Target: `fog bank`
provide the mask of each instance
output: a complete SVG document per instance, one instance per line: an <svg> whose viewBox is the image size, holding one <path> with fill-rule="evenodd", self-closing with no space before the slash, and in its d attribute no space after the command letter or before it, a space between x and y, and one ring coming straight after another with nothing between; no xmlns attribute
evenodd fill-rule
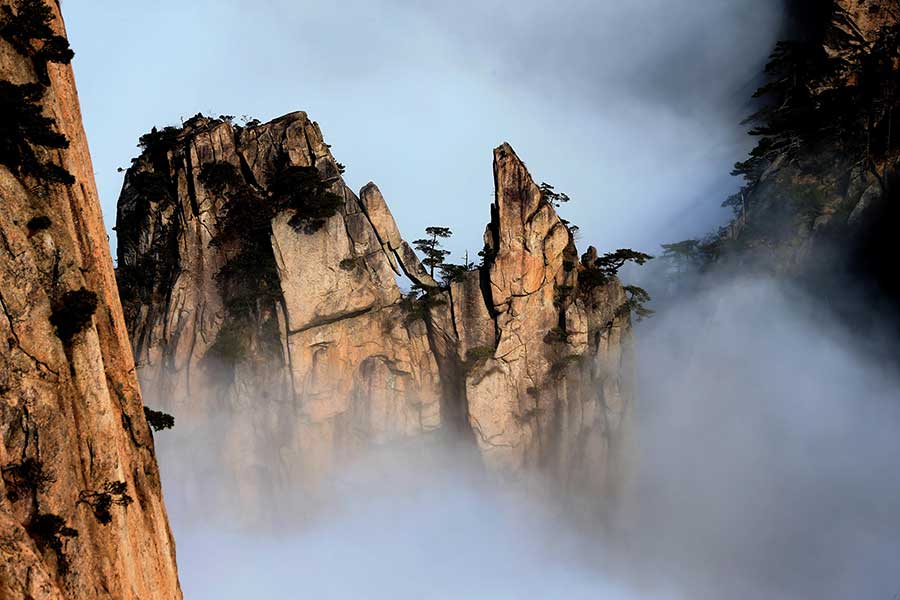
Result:
<svg viewBox="0 0 900 600"><path fill-rule="evenodd" d="M870 347L862 354L859 341L828 318L824 305L794 288L765 279L726 280L662 312L639 329L640 398L635 420L640 453L630 493L611 523L586 523L572 517L564 498L530 495L512 487L499 487L454 452L436 450L427 461L420 450L389 452L336 476L332 499L314 518L292 523L289 517L276 535L208 517L213 511L192 512L178 501L180 490L176 481L163 481L178 544L180 572L188 598L230 598L277 595L334 598L622 598L797 599L890 598L900 587L895 564L900 552L900 478L896 464L900 456L898 378ZM175 456L163 433L158 436L163 475L175 472ZM302 489L293 499L302 514Z"/></svg>

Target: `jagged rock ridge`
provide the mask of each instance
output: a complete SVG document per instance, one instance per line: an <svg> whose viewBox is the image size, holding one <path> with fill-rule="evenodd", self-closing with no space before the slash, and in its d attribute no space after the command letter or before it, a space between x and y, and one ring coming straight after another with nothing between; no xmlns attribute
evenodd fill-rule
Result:
<svg viewBox="0 0 900 600"><path fill-rule="evenodd" d="M145 420L84 133L63 23L56 3L29 3L1 0L0 5L0 75L5 125L0 181L0 349L0 598L63 599L105 598L180 599L175 553L164 506L151 432Z"/></svg>
<svg viewBox="0 0 900 600"><path fill-rule="evenodd" d="M175 412L184 428L204 422L223 409L238 415L217 438L242 498L251 501L273 481L312 486L336 466L373 447L399 441L454 434L469 440L491 470L514 478L536 473L560 481L574 491L606 492L612 484L631 398L630 318L620 310L626 295L616 278L593 285L579 284L579 273L592 268L596 251L579 261L572 237L509 144L494 150L496 196L486 234L486 263L442 289L427 273L399 231L380 191L371 182L356 195L347 187L317 125L303 113L292 113L268 123L239 127L225 120L195 117L181 129L155 133L168 138L163 150L147 148L128 171L118 207L119 280L142 386L149 398ZM221 242L234 189L250 186L256 207L272 202L279 165L315 168L319 178L340 200L339 210L314 231L298 229L296 210L277 211L266 230L268 241L260 256L271 250L278 290L273 298L254 297L250 323L241 326L239 352L225 357L217 349L233 324L230 292L221 273L240 250ZM222 162L241 175L224 193L214 193L203 174ZM404 299L394 278L401 274L430 291L425 301Z"/></svg>

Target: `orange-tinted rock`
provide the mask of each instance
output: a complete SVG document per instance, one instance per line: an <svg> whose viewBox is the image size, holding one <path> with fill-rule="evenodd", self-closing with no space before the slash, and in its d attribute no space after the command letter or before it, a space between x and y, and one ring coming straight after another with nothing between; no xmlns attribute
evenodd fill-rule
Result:
<svg viewBox="0 0 900 600"><path fill-rule="evenodd" d="M49 79L39 103L45 115L54 119L53 129L67 137L70 146L54 150L35 149L40 158L63 167L75 178L72 185L51 183L7 166L0 166L0 251L4 255L0 263L0 422L2 433L0 453L0 598L60 598L173 599L181 597L175 562L175 551L163 502L152 437L144 414L97 194L72 71L68 64L48 64ZM60 336L49 318L73 297L64 294L83 289L96 295L96 311L87 308L71 313L90 316L79 326ZM0 39L0 79L19 84L39 81L31 61ZM112 505L107 523L101 522L88 500L116 481L125 487L113 495L121 503ZM47 3L53 10L53 29L65 35L56 3ZM27 226L36 217L48 217L40 227ZM0 5L7 10L15 3L3 0ZM30 476L22 469L31 465Z"/></svg>
<svg viewBox="0 0 900 600"><path fill-rule="evenodd" d="M237 128L228 123L199 117L189 121L161 160L144 153L129 171L119 206L120 267L126 270L163 255L153 240L175 236L167 260L173 265L171 281L163 276L146 288L123 286L139 373L147 394L175 411L183 429L199 426L223 410L232 415L230 432L218 437L215 452L245 498L273 480L281 490L313 490L343 463L386 444L444 433L458 434L475 445L486 466L505 477L550 477L580 491L608 492L610 464L631 403L630 321L613 313L625 300L621 285L614 280L597 290L577 292L576 255L571 235L508 144L495 150L496 199L486 240L490 255L480 270L470 271L440 290L401 235L382 193L371 182L356 196L346 186L319 129L304 113L293 113L269 123ZM300 231L292 225L293 211L278 212L271 220L270 243L280 294L241 337L245 342L235 363L224 365L214 355L218 340L230 332L227 292L215 275L241 249L217 242L227 202L205 191L200 173L212 160L234 164L262 207L273 199L267 188L279 156L300 167L315 167L328 188L343 199L339 210L314 231ZM130 186L141 174L162 175L177 192L170 202L150 202L148 214L133 219L141 200ZM393 273L402 273L431 292L431 303L412 308L402 301ZM563 323L571 335L563 345L548 340L548 335ZM563 288L576 296L564 309L558 299ZM263 330L275 337L264 352Z"/></svg>

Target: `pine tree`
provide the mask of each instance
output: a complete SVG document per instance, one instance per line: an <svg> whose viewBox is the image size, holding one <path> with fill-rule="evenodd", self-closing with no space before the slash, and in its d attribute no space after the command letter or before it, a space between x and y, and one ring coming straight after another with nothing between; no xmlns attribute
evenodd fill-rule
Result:
<svg viewBox="0 0 900 600"><path fill-rule="evenodd" d="M444 264L446 257L449 256L450 252L442 248L441 239L447 239L451 237L452 233L449 228L443 227L432 226L426 228L425 232L428 237L417 240L413 242L416 249L424 255L422 262L429 270L429 274L433 279L436 268L440 269Z"/></svg>

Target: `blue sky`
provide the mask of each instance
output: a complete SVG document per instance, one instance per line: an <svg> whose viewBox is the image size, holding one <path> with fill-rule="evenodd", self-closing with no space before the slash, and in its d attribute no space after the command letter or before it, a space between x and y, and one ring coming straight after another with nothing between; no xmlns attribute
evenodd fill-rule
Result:
<svg viewBox="0 0 900 600"><path fill-rule="evenodd" d="M372 179L381 187L406 238L413 239L428 225L448 225L456 233L449 246L457 253L479 250L492 194L491 150L509 140L539 181L548 181L574 198L562 214L581 227L579 247L594 243L602 249L629 246L653 251L658 243L701 234L727 217L718 204L736 184L727 173L751 143L738 125L756 76L773 42L781 17L777 0L696 0L674 3L667 0L535 2L415 2L404 0L345 0L341 2L203 0L142 2L67 0L64 12L75 56L74 66L107 227L112 228L123 168L136 153L137 138L155 125L177 124L194 113L248 115L265 120L302 109L319 122L338 160L347 165L346 180L356 190Z"/></svg>

